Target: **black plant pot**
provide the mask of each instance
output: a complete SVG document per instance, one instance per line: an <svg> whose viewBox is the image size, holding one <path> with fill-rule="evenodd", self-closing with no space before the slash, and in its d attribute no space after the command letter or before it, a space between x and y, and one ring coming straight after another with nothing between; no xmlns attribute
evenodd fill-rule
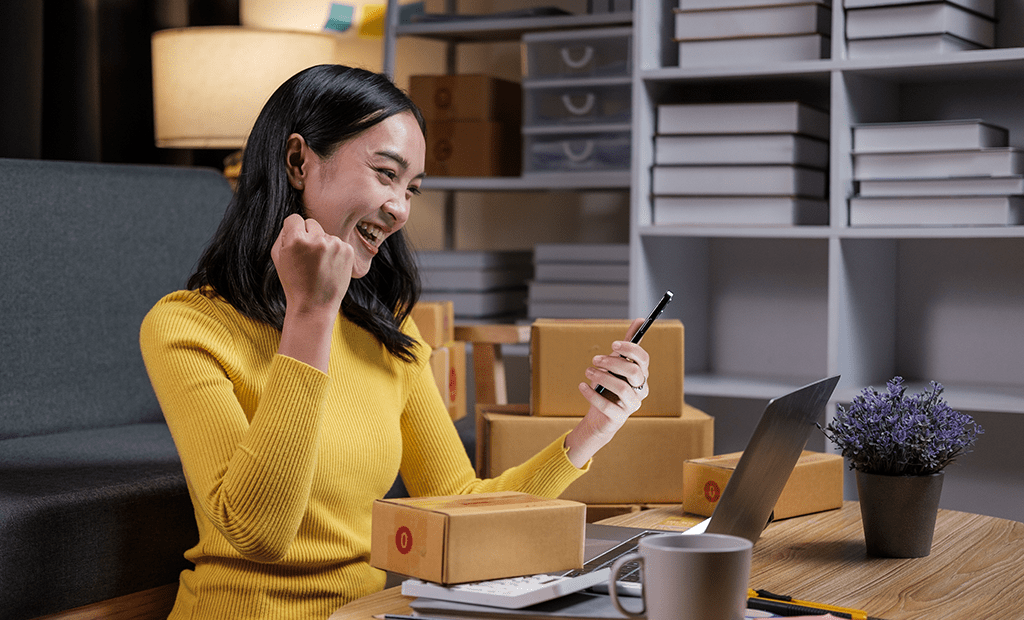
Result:
<svg viewBox="0 0 1024 620"><path fill-rule="evenodd" d="M930 554L943 479L942 472L919 476L892 476L864 473L857 470L856 477L867 553L872 556L896 558L924 557Z"/></svg>

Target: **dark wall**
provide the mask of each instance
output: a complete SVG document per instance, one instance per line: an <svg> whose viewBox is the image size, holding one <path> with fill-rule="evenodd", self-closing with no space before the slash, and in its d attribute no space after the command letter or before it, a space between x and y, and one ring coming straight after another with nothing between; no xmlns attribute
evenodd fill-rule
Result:
<svg viewBox="0 0 1024 620"><path fill-rule="evenodd" d="M154 146L150 35L157 30L176 27L238 24L238 0L4 0L0 5L0 157L30 158L121 163L169 163L219 166L225 152L158 149Z"/></svg>

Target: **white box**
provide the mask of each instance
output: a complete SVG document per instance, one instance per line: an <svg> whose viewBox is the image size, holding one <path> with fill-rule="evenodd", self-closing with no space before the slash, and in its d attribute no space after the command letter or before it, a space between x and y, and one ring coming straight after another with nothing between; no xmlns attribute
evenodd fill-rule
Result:
<svg viewBox="0 0 1024 620"><path fill-rule="evenodd" d="M1019 195L1024 194L1024 176L988 176L909 179L868 179L857 182L857 194L863 197L928 196L964 196Z"/></svg>
<svg viewBox="0 0 1024 620"><path fill-rule="evenodd" d="M675 36L677 40L697 40L742 37L772 36L815 33L829 35L831 27L831 9L819 3L805 3L788 5L767 5L751 7L691 10L675 9Z"/></svg>
<svg viewBox="0 0 1024 620"><path fill-rule="evenodd" d="M657 109L657 133L662 134L793 133L799 133L827 140L829 136L829 117L828 113L795 101L776 102L749 102L674 104L660 104Z"/></svg>
<svg viewBox="0 0 1024 620"><path fill-rule="evenodd" d="M913 36L850 40L847 41L847 52L849 58L870 58L887 57L895 55L929 55L942 54L979 49L984 49L982 46L948 34L937 34L933 35L917 35Z"/></svg>
<svg viewBox="0 0 1024 620"><path fill-rule="evenodd" d="M795 134L741 134L719 135L689 134L685 135L659 135L654 137L654 162L658 165L741 164L781 164L800 165L820 169L828 169L829 143L823 140Z"/></svg>
<svg viewBox="0 0 1024 620"><path fill-rule="evenodd" d="M994 23L992 19L968 11L957 5L945 2L846 10L846 33L848 39L855 39L948 33L988 48L994 47L995 32Z"/></svg>
<svg viewBox="0 0 1024 620"><path fill-rule="evenodd" d="M653 166L652 192L656 195L731 195L796 196L812 198L824 198L826 194L827 171L784 165L765 165L761 166Z"/></svg>
<svg viewBox="0 0 1024 620"><path fill-rule="evenodd" d="M949 120L947 121L872 123L853 126L853 150L858 153L881 152L901 152L974 149L1008 146L1009 131L1005 128L978 120Z"/></svg>
<svg viewBox="0 0 1024 620"><path fill-rule="evenodd" d="M830 57L831 38L820 34L804 34L788 36L750 37L678 41L679 66L704 66L746 64L759 64L792 61L817 60Z"/></svg>
<svg viewBox="0 0 1024 620"><path fill-rule="evenodd" d="M755 196L748 197L722 196L655 196L653 200L653 220L655 225L719 225L724 226L753 225L827 225L829 220L828 201L787 197Z"/></svg>
<svg viewBox="0 0 1024 620"><path fill-rule="evenodd" d="M995 148L988 149L953 151L934 151L907 153L853 153L853 180L907 178L934 178L960 176L1010 176L1024 174L1024 151L1013 148Z"/></svg>
<svg viewBox="0 0 1024 620"><path fill-rule="evenodd" d="M995 226L1024 224L1024 196L983 196L963 197L928 197L869 198L855 197L850 198L850 226Z"/></svg>

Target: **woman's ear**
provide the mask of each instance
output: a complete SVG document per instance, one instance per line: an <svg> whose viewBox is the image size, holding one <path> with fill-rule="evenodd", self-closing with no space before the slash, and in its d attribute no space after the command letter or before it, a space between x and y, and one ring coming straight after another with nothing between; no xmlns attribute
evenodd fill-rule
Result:
<svg viewBox="0 0 1024 620"><path fill-rule="evenodd" d="M303 137L297 133L293 133L288 138L286 144L285 165L288 179L291 186L297 190L303 190L305 185L306 175L308 171L307 158L311 153Z"/></svg>

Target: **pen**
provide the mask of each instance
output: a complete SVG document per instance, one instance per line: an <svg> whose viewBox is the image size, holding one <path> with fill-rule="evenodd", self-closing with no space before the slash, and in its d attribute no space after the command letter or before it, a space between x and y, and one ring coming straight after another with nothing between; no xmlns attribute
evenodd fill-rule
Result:
<svg viewBox="0 0 1024 620"><path fill-rule="evenodd" d="M765 590L749 590L747 608L759 610L786 616L819 614L823 612L828 612L835 616L852 620L878 620L870 618L865 611L794 599L791 597L772 593Z"/></svg>

